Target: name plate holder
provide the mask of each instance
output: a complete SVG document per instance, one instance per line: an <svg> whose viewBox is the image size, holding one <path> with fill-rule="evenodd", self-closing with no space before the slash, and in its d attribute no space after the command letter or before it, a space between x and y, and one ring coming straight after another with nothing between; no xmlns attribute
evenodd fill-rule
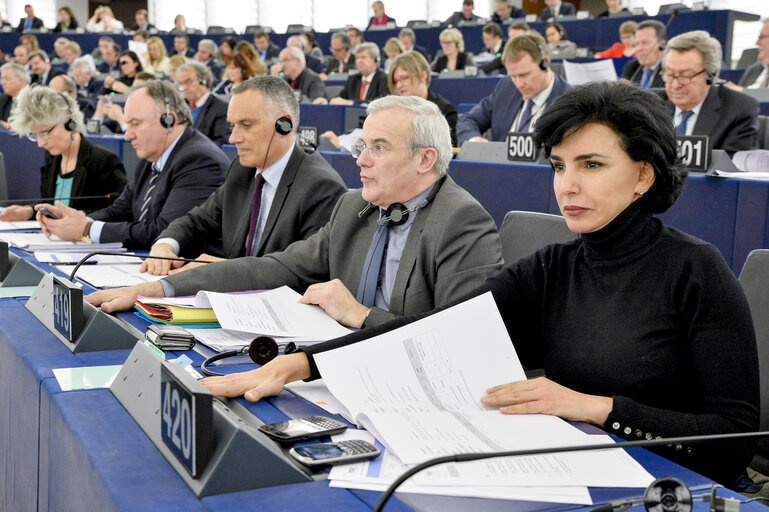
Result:
<svg viewBox="0 0 769 512"><path fill-rule="evenodd" d="M693 135L691 136L677 136L678 151L683 165L691 172L703 172L709 175L714 175L715 171L736 172L740 172L727 153L723 150L711 149L709 136Z"/></svg>
<svg viewBox="0 0 769 512"><path fill-rule="evenodd" d="M215 399L202 385L179 366L162 359L141 341L136 344L110 388L113 394L194 493L199 497L323 479L327 477L327 473L308 469L293 461L283 448L257 429L263 423L236 401ZM192 446L201 450L192 457ZM190 415L188 421L186 412L179 418L179 411L188 411ZM210 416L212 428L205 427ZM197 417L190 416L194 408ZM179 399L172 398L175 391ZM179 442L173 441L175 433ZM171 402L165 401L171 395Z"/></svg>
<svg viewBox="0 0 769 512"><path fill-rule="evenodd" d="M0 241L0 287L36 286L40 281L45 273L39 268L10 251L8 242Z"/></svg>
<svg viewBox="0 0 769 512"><path fill-rule="evenodd" d="M106 314L83 300L82 290L66 278L44 273L35 291L24 306L69 349L74 353L109 350L128 349L134 346L137 339L143 339L143 333L118 319Z"/></svg>

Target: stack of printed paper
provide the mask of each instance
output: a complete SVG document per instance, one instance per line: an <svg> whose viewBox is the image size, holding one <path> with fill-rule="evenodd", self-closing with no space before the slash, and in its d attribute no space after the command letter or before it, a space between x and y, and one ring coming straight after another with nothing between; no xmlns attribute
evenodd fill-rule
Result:
<svg viewBox="0 0 769 512"><path fill-rule="evenodd" d="M64 241L54 236L50 238L41 233L12 233L4 232L0 234L0 239L6 241L12 246L22 250L31 252L38 251L75 251L79 252L108 251L123 251L124 249L121 242L107 243L89 243L78 241L74 242L70 241Z"/></svg>

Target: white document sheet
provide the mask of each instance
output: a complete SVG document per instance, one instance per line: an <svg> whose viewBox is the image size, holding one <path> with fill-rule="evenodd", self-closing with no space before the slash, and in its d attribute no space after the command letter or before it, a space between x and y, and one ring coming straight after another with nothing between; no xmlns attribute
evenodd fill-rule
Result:
<svg viewBox="0 0 769 512"><path fill-rule="evenodd" d="M14 222L0 221L0 231L9 231L27 229L41 229L40 225L37 221L33 220L27 221L18 221Z"/></svg>
<svg viewBox="0 0 769 512"><path fill-rule="evenodd" d="M581 63L571 62L567 60L563 61L564 70L567 82L573 85L580 85L588 83L604 81L617 81L617 74L612 59L604 59L593 62Z"/></svg>
<svg viewBox="0 0 769 512"><path fill-rule="evenodd" d="M349 334L351 331L334 320L319 306L302 304L297 303L302 296L285 286L272 290L254 294L229 294L202 291L198 293L197 300L207 299L222 327L227 329L264 335L290 337L304 341L323 341ZM202 302L198 302L198 307L202 307Z"/></svg>
<svg viewBox="0 0 769 512"><path fill-rule="evenodd" d="M139 266L134 264L117 264L113 265L84 265L79 268L75 276L75 278L87 283L97 288L112 288L135 285L159 280L163 277L139 272ZM69 276L75 265L62 265L57 268Z"/></svg>
<svg viewBox="0 0 769 512"><path fill-rule="evenodd" d="M54 236L50 238L41 233L5 233L0 233L0 239L4 240L13 246L23 250L32 252L40 250L43 251L61 251L90 252L103 250L104 251L119 251L124 250L120 242L113 243L91 244L79 241L75 242L68 241L64 241Z"/></svg>
<svg viewBox="0 0 769 512"><path fill-rule="evenodd" d="M348 410L333 396L325 385L322 379L318 379L310 382L299 381L290 383L284 386L287 389L308 401L320 407L331 414L339 414L352 422Z"/></svg>
<svg viewBox="0 0 769 512"><path fill-rule="evenodd" d="M89 252L57 252L35 251L34 255L38 262L45 263L64 264L69 263L76 264L86 256ZM138 265L142 263L141 259L118 255L96 255L89 259L87 263L94 262L101 264L134 264Z"/></svg>

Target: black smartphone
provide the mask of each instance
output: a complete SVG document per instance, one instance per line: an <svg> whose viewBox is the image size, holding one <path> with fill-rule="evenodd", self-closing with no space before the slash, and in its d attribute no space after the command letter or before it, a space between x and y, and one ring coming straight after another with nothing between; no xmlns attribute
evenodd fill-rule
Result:
<svg viewBox="0 0 769 512"><path fill-rule="evenodd" d="M60 218L55 214L46 208L45 207L41 207L36 210L49 218L58 219Z"/></svg>
<svg viewBox="0 0 769 512"><path fill-rule="evenodd" d="M373 458L380 454L380 450L368 442L360 440L349 440L335 443L323 443L311 444L294 447L289 450L290 455L303 464L309 466L330 465L356 462Z"/></svg>
<svg viewBox="0 0 769 512"><path fill-rule="evenodd" d="M347 428L346 424L328 417L317 415L259 426L260 430L274 439L282 443L293 443L337 434L342 432Z"/></svg>

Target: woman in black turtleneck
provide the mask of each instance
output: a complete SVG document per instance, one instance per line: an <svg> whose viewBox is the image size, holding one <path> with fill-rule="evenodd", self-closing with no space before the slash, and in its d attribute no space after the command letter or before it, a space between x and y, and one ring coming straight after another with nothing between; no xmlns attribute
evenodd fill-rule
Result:
<svg viewBox="0 0 769 512"><path fill-rule="evenodd" d="M715 247L664 225L652 215L667 210L679 196L686 173L676 164L677 152L672 120L658 97L631 84L599 83L573 89L556 99L537 121L534 136L550 158L554 172L554 191L569 228L582 235L571 243L551 245L508 265L473 295L491 291L525 368L544 368L546 377L491 387L482 403L500 407L503 413L542 413L593 423L623 438L634 439L750 431L757 429L759 418L758 366L754 331L748 306L738 282ZM204 384L217 394L245 394L250 401L278 392L285 382L319 376L312 355L379 334L417 319L412 316L276 359L260 369L224 378L207 379ZM731 487L751 460L754 445L748 440L661 448L660 453Z"/></svg>

